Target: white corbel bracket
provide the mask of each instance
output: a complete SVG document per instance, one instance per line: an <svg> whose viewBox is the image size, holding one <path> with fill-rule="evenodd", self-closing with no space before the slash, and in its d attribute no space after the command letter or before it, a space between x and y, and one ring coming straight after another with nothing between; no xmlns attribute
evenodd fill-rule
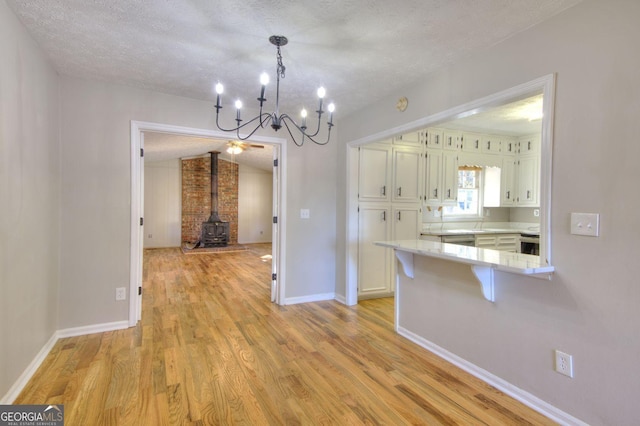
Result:
<svg viewBox="0 0 640 426"><path fill-rule="evenodd" d="M403 270L406 276L413 279L414 277L414 264L413 253L405 252L407 251L394 250L397 258L400 263L403 267Z"/></svg>
<svg viewBox="0 0 640 426"><path fill-rule="evenodd" d="M483 296L490 302L495 302L494 281L494 268L487 266L471 265L471 269L480 284Z"/></svg>
<svg viewBox="0 0 640 426"><path fill-rule="evenodd" d="M477 279L481 287L481 290L484 298L491 302L495 302L494 281L494 268L487 266L471 265L471 269L474 275ZM414 279L414 254L406 251L394 250L397 259L402 266L404 274L408 277Z"/></svg>

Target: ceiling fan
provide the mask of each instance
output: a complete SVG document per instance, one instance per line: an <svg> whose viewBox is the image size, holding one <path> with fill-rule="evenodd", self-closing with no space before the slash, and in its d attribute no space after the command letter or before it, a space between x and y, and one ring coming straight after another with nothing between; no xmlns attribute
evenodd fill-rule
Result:
<svg viewBox="0 0 640 426"><path fill-rule="evenodd" d="M253 148L263 149L264 147L263 145L253 144L235 140L231 140L227 142L227 147L226 152L233 155L237 155L248 149Z"/></svg>

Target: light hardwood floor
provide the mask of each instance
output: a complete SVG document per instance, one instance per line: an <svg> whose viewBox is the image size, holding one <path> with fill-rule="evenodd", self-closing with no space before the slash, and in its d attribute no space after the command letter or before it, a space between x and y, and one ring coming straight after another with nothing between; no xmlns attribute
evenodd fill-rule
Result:
<svg viewBox="0 0 640 426"><path fill-rule="evenodd" d="M260 425L303 425L410 424L443 425L554 424L546 418L396 334L393 329L393 299L363 300L358 306L348 307L334 301L285 306L278 306L269 302L270 264L259 257L270 251L270 245L255 245L247 252L183 255L179 249L147 249L144 254L143 319L135 328L59 340L15 403L22 404L65 404L66 425L218 425L237 424Z"/></svg>

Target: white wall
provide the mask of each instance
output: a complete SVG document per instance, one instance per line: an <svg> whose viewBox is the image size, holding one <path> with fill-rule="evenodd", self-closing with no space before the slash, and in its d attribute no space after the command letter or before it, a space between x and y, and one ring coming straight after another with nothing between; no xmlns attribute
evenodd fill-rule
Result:
<svg viewBox="0 0 640 426"><path fill-rule="evenodd" d="M273 194L273 173L245 165L239 164L238 223L238 242L242 244L255 243L263 243L272 241Z"/></svg>
<svg viewBox="0 0 640 426"><path fill-rule="evenodd" d="M57 74L4 1L0 2L0 402L5 403L4 396L58 328L58 309L60 221L60 193L59 118L58 107L60 96Z"/></svg>
<svg viewBox="0 0 640 426"><path fill-rule="evenodd" d="M182 199L181 176L181 163L179 159L165 161L151 162L145 161L144 214L144 248L181 247L181 203Z"/></svg>
<svg viewBox="0 0 640 426"><path fill-rule="evenodd" d="M475 53L449 67L425 76L423 81L396 92L368 108L342 120L340 138L343 153L348 142L428 116L551 73L557 73L551 215L552 264L558 269L550 282L506 274L496 275L496 303L484 301L471 274L461 274L459 264L426 264L413 290L405 320L412 330L444 348L574 416L594 425L637 425L638 418L640 339L640 287L636 265L638 256L640 193L637 189L637 164L640 157L640 87L638 83L640 26L640 2L634 0L586 1L489 49ZM569 214L578 211L601 213L601 237L593 238L570 235ZM571 379L553 372L553 349L559 349L574 356L575 378ZM344 295L345 243L340 241L337 291ZM345 190L340 186L338 212L340 221L337 228L340 236L345 230ZM409 97L409 108L402 115L394 109L399 96ZM345 156L340 154L339 181L345 181ZM456 278L443 280L442 274Z"/></svg>

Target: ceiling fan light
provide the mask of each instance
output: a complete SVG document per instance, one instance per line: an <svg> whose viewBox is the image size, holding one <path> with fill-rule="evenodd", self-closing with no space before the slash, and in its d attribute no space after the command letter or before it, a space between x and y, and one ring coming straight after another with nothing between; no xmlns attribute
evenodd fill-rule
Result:
<svg viewBox="0 0 640 426"><path fill-rule="evenodd" d="M243 152L242 148L241 147L236 145L232 145L227 148L226 152L233 155L237 155Z"/></svg>

